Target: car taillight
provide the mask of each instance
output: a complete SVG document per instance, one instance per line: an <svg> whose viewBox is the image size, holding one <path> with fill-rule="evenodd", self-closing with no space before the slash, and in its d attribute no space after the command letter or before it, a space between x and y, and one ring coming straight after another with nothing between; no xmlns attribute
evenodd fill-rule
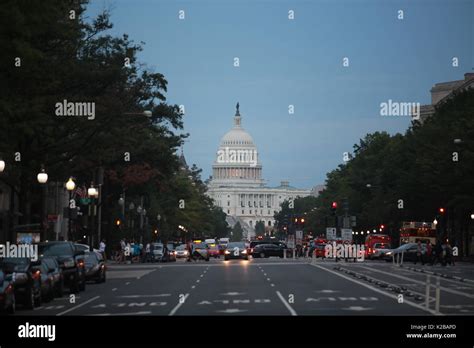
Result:
<svg viewBox="0 0 474 348"><path fill-rule="evenodd" d="M33 279L39 279L41 274L40 270L36 270L33 274L33 276L32 274Z"/></svg>
<svg viewBox="0 0 474 348"><path fill-rule="evenodd" d="M77 264L78 267L83 268L84 268L84 261L83 260L79 260Z"/></svg>

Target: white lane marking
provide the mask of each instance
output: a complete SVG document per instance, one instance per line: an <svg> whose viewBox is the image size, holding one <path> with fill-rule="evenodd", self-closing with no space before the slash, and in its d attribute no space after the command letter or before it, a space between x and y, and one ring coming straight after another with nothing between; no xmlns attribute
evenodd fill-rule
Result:
<svg viewBox="0 0 474 348"><path fill-rule="evenodd" d="M243 292L242 293L238 292L228 292L226 293L221 293L221 295L228 296L235 296L247 294Z"/></svg>
<svg viewBox="0 0 474 348"><path fill-rule="evenodd" d="M415 282L415 283L426 286L426 282L420 281L417 280L392 273L388 273L380 270L372 269L373 271L377 272L394 277ZM468 294L463 292L440 286L440 289L446 292L449 292L457 295L464 296L470 298L474 298L474 295ZM444 278L440 277L440 281L444 280ZM368 269L365 267L361 267L366 269ZM433 277L437 277L435 276L430 276Z"/></svg>
<svg viewBox="0 0 474 348"><path fill-rule="evenodd" d="M129 285L130 283L131 282L126 282L125 285Z"/></svg>
<svg viewBox="0 0 474 348"><path fill-rule="evenodd" d="M227 309L225 310L218 310L215 312L228 313L230 314L235 313L245 312L249 310L232 309Z"/></svg>
<svg viewBox="0 0 474 348"><path fill-rule="evenodd" d="M195 281L198 283L201 281L199 279Z"/></svg>
<svg viewBox="0 0 474 348"><path fill-rule="evenodd" d="M391 298L396 300L397 302L398 300L398 296L396 295L391 294L378 289L372 286L351 278L349 277L334 271L318 265L308 264L309 265L323 270L336 275L350 281L360 285ZM436 315L445 315L441 313L436 313L436 311L432 309L427 309L427 308L423 306L405 299L403 303L430 313Z"/></svg>
<svg viewBox="0 0 474 348"><path fill-rule="evenodd" d="M173 316L176 312L181 306L181 305L185 303L186 300L189 295L189 293L187 293L183 298L183 299L178 302L178 303L172 310L169 314L169 316Z"/></svg>
<svg viewBox="0 0 474 348"><path fill-rule="evenodd" d="M113 288L112 291L116 291L117 289L118 288Z"/></svg>
<svg viewBox="0 0 474 348"><path fill-rule="evenodd" d="M134 312L116 313L105 313L93 314L89 314L89 316L119 316L138 315L145 315L153 313L150 311L141 311L139 312Z"/></svg>
<svg viewBox="0 0 474 348"><path fill-rule="evenodd" d="M272 279L268 278L267 277L267 281L270 281Z"/></svg>
<svg viewBox="0 0 474 348"><path fill-rule="evenodd" d="M280 299L286 307L290 312L292 316L297 316L297 314L295 310L289 305L279 291L276 291L276 293Z"/></svg>
<svg viewBox="0 0 474 348"><path fill-rule="evenodd" d="M316 292L327 293L334 293L339 292L341 291L333 290L320 290Z"/></svg>
<svg viewBox="0 0 474 348"><path fill-rule="evenodd" d="M100 298L100 296L96 296L80 304L60 313L59 313L55 315L60 316L67 313L79 308L99 298Z"/></svg>
<svg viewBox="0 0 474 348"><path fill-rule="evenodd" d="M204 275L202 274L200 275L201 279Z"/></svg>
<svg viewBox="0 0 474 348"><path fill-rule="evenodd" d="M362 311L373 310L373 308L358 306L353 306L346 308L341 308L344 310L358 311Z"/></svg>
<svg viewBox="0 0 474 348"><path fill-rule="evenodd" d="M195 287L195 285L191 285L193 286L190 288L194 289Z"/></svg>
<svg viewBox="0 0 474 348"><path fill-rule="evenodd" d="M276 286L272 283L271 286L272 287Z"/></svg>
<svg viewBox="0 0 474 348"><path fill-rule="evenodd" d="M118 298L140 298L157 297L162 297L171 296L171 294L153 294L151 295L129 295L115 296Z"/></svg>

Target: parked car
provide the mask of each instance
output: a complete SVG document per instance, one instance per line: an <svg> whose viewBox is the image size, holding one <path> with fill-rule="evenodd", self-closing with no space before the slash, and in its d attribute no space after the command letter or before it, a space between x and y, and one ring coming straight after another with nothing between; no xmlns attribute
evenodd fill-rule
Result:
<svg viewBox="0 0 474 348"><path fill-rule="evenodd" d="M284 247L280 245L274 244L258 244L260 245L256 245L253 249L252 256L255 258L259 257L262 258L267 258L272 256L276 256L282 258L284 257Z"/></svg>
<svg viewBox="0 0 474 348"><path fill-rule="evenodd" d="M393 256L396 260L398 256L401 260L402 253L403 255L403 261L411 261L413 262L417 260L417 255L418 247L417 243L408 243L402 245L395 249L390 250L384 253L383 258L388 262L392 262ZM422 244L422 258L426 253L426 248L425 244Z"/></svg>
<svg viewBox="0 0 474 348"><path fill-rule="evenodd" d="M176 258L178 259L183 258L187 258L188 256L188 251L186 247L186 244L182 244L177 247L176 248Z"/></svg>
<svg viewBox="0 0 474 348"><path fill-rule="evenodd" d="M248 253L253 255L254 248L259 245L269 244L276 245L282 248L283 249L287 249L287 247L285 243L277 241L270 241L258 240L254 240L256 241L251 241L248 247Z"/></svg>
<svg viewBox="0 0 474 348"><path fill-rule="evenodd" d="M246 244L243 242L233 242L229 243L224 255L224 260L235 259L243 259L248 260L249 256Z"/></svg>
<svg viewBox="0 0 474 348"><path fill-rule="evenodd" d="M56 258L54 257L43 257L42 262L46 263L46 264L53 279L53 283L54 295L57 297L62 297L64 293L64 282L62 270Z"/></svg>
<svg viewBox="0 0 474 348"><path fill-rule="evenodd" d="M14 314L16 309L16 304L15 297L14 286L12 278L12 274L6 274L0 270L0 313L5 312L9 314Z"/></svg>
<svg viewBox="0 0 474 348"><path fill-rule="evenodd" d="M86 280L93 280L99 283L106 281L106 267L105 262L101 253L93 251L85 251L85 272Z"/></svg>
<svg viewBox="0 0 474 348"><path fill-rule="evenodd" d="M55 293L54 273L54 269L50 268L47 263L42 258L39 263L33 267L34 270L40 272L41 284L41 295L42 301L48 302L54 299Z"/></svg>
<svg viewBox="0 0 474 348"><path fill-rule="evenodd" d="M59 264L63 273L64 285L67 286L72 293L85 290L86 283L85 270L84 252L80 247L76 247L75 243L64 241L53 241L49 242L39 243L39 253L41 257L50 256L55 257Z"/></svg>
<svg viewBox="0 0 474 348"><path fill-rule="evenodd" d="M7 277L12 280L16 303L20 303L28 309L32 309L36 306L41 306L41 276L40 271L35 267L41 264L39 261L33 261L29 258L4 258L0 260L0 268Z"/></svg>

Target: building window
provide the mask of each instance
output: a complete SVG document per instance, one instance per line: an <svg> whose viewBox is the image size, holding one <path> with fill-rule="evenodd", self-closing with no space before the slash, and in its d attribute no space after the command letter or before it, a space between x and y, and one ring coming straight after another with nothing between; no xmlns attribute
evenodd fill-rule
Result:
<svg viewBox="0 0 474 348"><path fill-rule="evenodd" d="M230 201L227 201L227 206L230 206Z"/></svg>
<svg viewBox="0 0 474 348"><path fill-rule="evenodd" d="M250 220L249 223L250 226L254 225L253 224L252 220Z"/></svg>
<svg viewBox="0 0 474 348"><path fill-rule="evenodd" d="M242 212L243 216L245 214L243 209Z"/></svg>
<svg viewBox="0 0 474 348"><path fill-rule="evenodd" d="M252 214L252 210L250 208L249 213L250 214Z"/></svg>
<svg viewBox="0 0 474 348"><path fill-rule="evenodd" d="M227 213L230 214L230 210L227 210Z"/></svg>
<svg viewBox="0 0 474 348"><path fill-rule="evenodd" d="M270 215L271 214L269 209L268 211L268 215Z"/></svg>
<svg viewBox="0 0 474 348"><path fill-rule="evenodd" d="M272 225L270 220L269 222L268 220L268 226L271 226Z"/></svg>

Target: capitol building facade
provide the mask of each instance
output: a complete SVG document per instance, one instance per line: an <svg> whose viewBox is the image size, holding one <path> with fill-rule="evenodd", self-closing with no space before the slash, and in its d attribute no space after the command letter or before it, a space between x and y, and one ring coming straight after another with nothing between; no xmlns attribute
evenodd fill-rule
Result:
<svg viewBox="0 0 474 348"><path fill-rule="evenodd" d="M239 110L239 103L237 105L233 128L222 137L212 168L212 175L209 181L207 193L214 201L227 215L227 221L232 228L238 221L243 229L245 238L250 240L255 234L255 224L259 221L263 221L267 230L271 230L275 223L274 214L281 209L280 205L286 200L309 196L312 191L303 189L298 189L290 186L288 181L281 181L281 185L277 187L267 187L262 177L262 167L256 146L251 136L241 126L242 119Z"/></svg>

